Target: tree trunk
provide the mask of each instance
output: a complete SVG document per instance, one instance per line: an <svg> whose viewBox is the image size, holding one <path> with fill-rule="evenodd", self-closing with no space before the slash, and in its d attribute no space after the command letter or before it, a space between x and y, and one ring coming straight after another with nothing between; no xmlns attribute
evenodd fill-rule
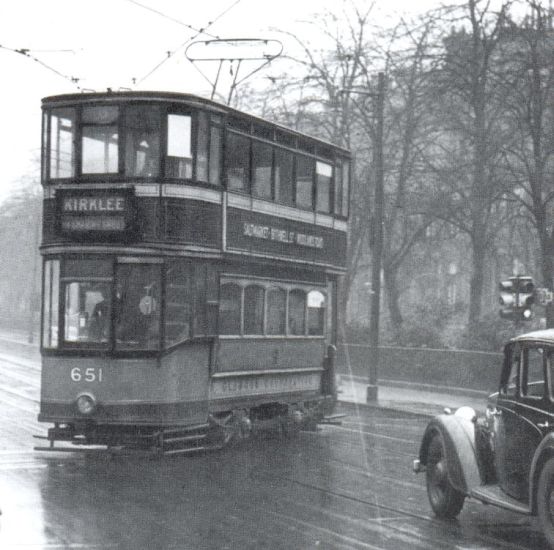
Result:
<svg viewBox="0 0 554 550"><path fill-rule="evenodd" d="M387 300L387 305L392 326L395 333L398 334L402 327L403 319L399 304L400 300L400 293L398 288L397 275L397 268L385 268L384 273L385 289Z"/></svg>
<svg viewBox="0 0 554 550"><path fill-rule="evenodd" d="M481 315L481 306L484 280L486 251L485 246L481 243L474 243L473 250L473 254L472 275L470 283L470 297L468 323L468 332L471 333L477 325Z"/></svg>

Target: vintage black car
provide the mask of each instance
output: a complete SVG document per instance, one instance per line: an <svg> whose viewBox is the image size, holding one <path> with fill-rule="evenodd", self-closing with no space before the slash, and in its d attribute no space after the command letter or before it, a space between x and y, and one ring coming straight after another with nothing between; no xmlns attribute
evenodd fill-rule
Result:
<svg viewBox="0 0 554 550"><path fill-rule="evenodd" d="M415 472L426 472L428 498L435 515L442 518L453 518L459 514L467 497L523 514L538 516L543 531L550 545L554 549L554 328L516 336L505 345L503 365L498 392L490 395L485 415L478 415L471 407L462 407L452 414L448 411L433 418L426 428L421 445L418 458L413 465Z"/></svg>

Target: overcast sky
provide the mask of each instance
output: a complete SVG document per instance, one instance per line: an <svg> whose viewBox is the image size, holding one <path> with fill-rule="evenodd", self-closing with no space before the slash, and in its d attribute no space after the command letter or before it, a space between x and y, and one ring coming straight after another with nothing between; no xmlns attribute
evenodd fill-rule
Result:
<svg viewBox="0 0 554 550"><path fill-rule="evenodd" d="M0 147L2 163L2 177L0 181L0 201L14 190L14 185L21 176L36 172L40 140L40 99L45 96L88 89L102 92L106 87L181 91L203 95L210 94L208 85L184 55L184 46L194 38L198 29L207 29L208 34L199 35L196 40L206 40L211 38L246 37L280 38L287 53L293 46L293 40L271 31L273 27L299 33L307 32L308 26L300 22L313 20L313 14L330 9L338 13L343 0L19 0L0 0L0 56L2 100L0 104ZM375 0L375 21L388 25L402 13L412 14L440 5L439 0ZM207 76L215 75L215 66L202 64ZM13 51L24 49L38 61ZM364 6L364 0L356 0L359 6ZM71 82L72 77L79 79L77 83Z"/></svg>

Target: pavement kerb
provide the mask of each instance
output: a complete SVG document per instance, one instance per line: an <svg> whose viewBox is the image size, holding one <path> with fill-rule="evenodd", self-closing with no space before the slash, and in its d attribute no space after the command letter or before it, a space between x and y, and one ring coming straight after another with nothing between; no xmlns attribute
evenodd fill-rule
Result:
<svg viewBox="0 0 554 550"><path fill-rule="evenodd" d="M442 408L438 407L436 412L427 411L429 412L414 410L413 408L400 406L395 406L388 403L379 403L378 401L374 403L348 401L338 398L337 402L337 406L348 409L356 409L360 408L362 409L385 410L391 411L396 413L407 414L411 416L427 419L429 419L443 412Z"/></svg>

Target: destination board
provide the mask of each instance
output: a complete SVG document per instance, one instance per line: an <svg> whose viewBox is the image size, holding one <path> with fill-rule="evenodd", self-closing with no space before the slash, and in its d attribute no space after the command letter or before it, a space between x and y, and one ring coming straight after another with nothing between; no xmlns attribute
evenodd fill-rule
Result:
<svg viewBox="0 0 554 550"><path fill-rule="evenodd" d="M82 237L88 235L94 238L102 237L121 238L130 234L134 227L135 212L134 195L130 189L114 190L72 190L59 190L56 195L57 203L57 227L59 232L65 235Z"/></svg>
<svg viewBox="0 0 554 550"><path fill-rule="evenodd" d="M307 223L267 214L229 207L227 210L226 239L228 250L238 250L278 258L295 259L316 264L329 265L343 269L346 265L346 255L347 243L346 232L313 223Z"/></svg>

